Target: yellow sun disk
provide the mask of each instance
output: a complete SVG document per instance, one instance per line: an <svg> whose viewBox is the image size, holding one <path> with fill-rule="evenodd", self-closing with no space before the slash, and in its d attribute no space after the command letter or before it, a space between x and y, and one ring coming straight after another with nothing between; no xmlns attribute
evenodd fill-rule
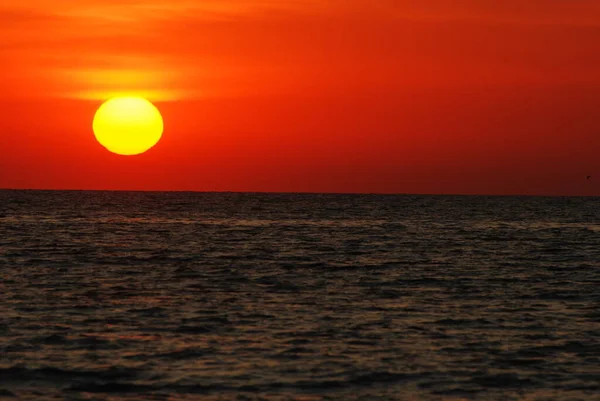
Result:
<svg viewBox="0 0 600 401"><path fill-rule="evenodd" d="M160 140L163 132L163 121L160 113L154 105L145 99L136 97L121 97L108 100L96 112L93 123L93 130L97 141L111 152L122 155L135 155L146 152Z"/></svg>

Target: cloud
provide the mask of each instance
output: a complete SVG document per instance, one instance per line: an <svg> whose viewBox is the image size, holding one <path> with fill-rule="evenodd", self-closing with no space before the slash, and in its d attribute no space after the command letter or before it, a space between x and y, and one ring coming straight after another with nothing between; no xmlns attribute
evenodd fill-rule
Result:
<svg viewBox="0 0 600 401"><path fill-rule="evenodd" d="M596 72L600 66L600 48L595 38L600 34L600 2L584 0L508 0L501 2L490 0L375 0L287 1L245 0L213 1L119 0L34 0L26 3L0 7L0 61L5 67L4 80L17 81L30 88L30 93L41 92L59 95L88 92L98 96L105 91L137 91L146 90L188 94L304 91L310 88L334 88L339 91L361 88L395 90L404 86L486 84L585 82L597 80Z"/></svg>

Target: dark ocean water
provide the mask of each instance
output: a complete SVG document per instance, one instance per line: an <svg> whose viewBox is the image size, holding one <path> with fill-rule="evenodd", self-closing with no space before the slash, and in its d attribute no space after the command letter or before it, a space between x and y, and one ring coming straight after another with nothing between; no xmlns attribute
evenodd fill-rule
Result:
<svg viewBox="0 0 600 401"><path fill-rule="evenodd" d="M30 400L472 400L600 400L600 198L564 198L336 195L0 191L0 398Z"/></svg>

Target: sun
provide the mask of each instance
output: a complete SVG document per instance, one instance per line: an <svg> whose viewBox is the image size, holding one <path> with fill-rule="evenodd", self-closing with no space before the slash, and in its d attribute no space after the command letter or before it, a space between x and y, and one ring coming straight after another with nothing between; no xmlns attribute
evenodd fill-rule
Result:
<svg viewBox="0 0 600 401"><path fill-rule="evenodd" d="M93 122L93 131L98 142L111 152L121 155L136 155L146 152L160 141L163 131L163 119L158 109L149 101L140 97L117 97L108 100L100 106L95 115Z"/></svg>

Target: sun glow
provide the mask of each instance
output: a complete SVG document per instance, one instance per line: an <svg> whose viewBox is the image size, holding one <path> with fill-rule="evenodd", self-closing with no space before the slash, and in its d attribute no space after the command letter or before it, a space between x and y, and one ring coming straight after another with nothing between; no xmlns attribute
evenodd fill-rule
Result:
<svg viewBox="0 0 600 401"><path fill-rule="evenodd" d="M163 122L162 117L158 109L146 99L139 97L117 97L107 101L97 110L93 122L93 131L98 142L111 152L122 155L137 155L145 152L154 146L161 138L163 131Z"/></svg>

